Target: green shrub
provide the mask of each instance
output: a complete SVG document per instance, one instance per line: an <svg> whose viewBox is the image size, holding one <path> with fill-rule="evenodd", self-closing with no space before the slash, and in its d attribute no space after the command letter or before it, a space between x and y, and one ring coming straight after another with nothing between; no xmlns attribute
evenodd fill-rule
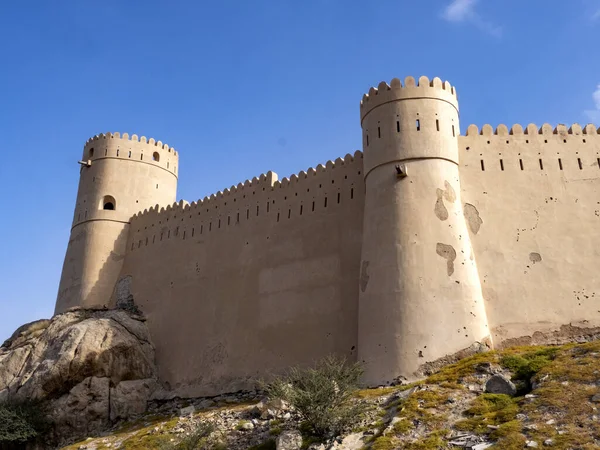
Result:
<svg viewBox="0 0 600 450"><path fill-rule="evenodd" d="M291 404L298 412L309 431L316 436L325 437L338 434L352 427L360 418L366 409L366 403L355 398L363 368L358 364L348 364L345 359L341 359L333 356L328 356L317 363L314 368L303 369L297 368L291 369L288 374L277 378L266 386L267 395L271 398L279 398Z"/></svg>
<svg viewBox="0 0 600 450"><path fill-rule="evenodd" d="M529 383L532 377L538 373L543 368L551 363L555 358L559 348L549 348L537 349L533 351L527 352L521 355L514 354L501 357L500 364L512 372L514 380L522 381Z"/></svg>
<svg viewBox="0 0 600 450"><path fill-rule="evenodd" d="M22 403L0 403L0 447L5 448L10 448L17 445L21 445L28 442L32 442L44 436L50 430L50 425L45 416L45 411L42 406L35 403L27 402Z"/></svg>

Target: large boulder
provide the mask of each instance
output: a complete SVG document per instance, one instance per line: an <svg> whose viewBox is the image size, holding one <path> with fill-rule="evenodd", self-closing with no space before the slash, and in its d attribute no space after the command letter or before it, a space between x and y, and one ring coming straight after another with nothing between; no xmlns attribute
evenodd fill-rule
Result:
<svg viewBox="0 0 600 450"><path fill-rule="evenodd" d="M59 436L77 435L100 431L116 421L145 412L148 399L158 387L154 351L143 317L123 310L92 310L76 309L56 316L51 320L38 321L22 326L0 348L0 401L39 401L46 405Z"/></svg>

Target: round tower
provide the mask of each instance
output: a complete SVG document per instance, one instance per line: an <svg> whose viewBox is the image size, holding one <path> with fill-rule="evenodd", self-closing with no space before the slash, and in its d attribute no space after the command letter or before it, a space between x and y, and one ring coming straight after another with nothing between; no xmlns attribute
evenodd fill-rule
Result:
<svg viewBox="0 0 600 450"><path fill-rule="evenodd" d="M427 77L421 77L417 85L413 77L407 77L404 87L397 78L388 85L384 81L362 98L360 111L363 134L364 174L366 187L359 301L358 359L365 364L365 383L369 385L384 384L399 379L411 380L420 377L442 357L491 345L478 273L463 212L458 162L459 112L455 89L438 78L430 82Z"/></svg>
<svg viewBox="0 0 600 450"><path fill-rule="evenodd" d="M134 135L129 138L128 134L109 133L96 136L87 141L84 147L81 165L79 186L70 238L63 267L55 310L56 314L74 306L92 307L108 305L124 259L130 219L135 213L155 205L171 205L176 199L178 161L178 153L166 144Z"/></svg>

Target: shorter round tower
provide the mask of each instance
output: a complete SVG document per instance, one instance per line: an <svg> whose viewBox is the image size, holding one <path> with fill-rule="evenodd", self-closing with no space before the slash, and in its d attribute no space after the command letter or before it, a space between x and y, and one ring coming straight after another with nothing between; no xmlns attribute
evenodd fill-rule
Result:
<svg viewBox="0 0 600 450"><path fill-rule="evenodd" d="M108 305L125 256L130 218L136 213L157 204L166 206L176 201L178 159L178 153L163 142L127 134L109 133L96 136L88 140L84 147L81 164L79 185L71 233L63 266L55 310L55 314L75 306L92 307Z"/></svg>
<svg viewBox="0 0 600 450"><path fill-rule="evenodd" d="M455 90L448 83L421 77L418 84L409 76L403 86L397 78L389 85L383 82L363 97L360 110L363 134L364 174L366 187L359 301L358 359L365 364L365 383L371 385L385 384L398 378L415 379L438 359L489 341L489 333L478 273L463 212L458 161L459 112Z"/></svg>

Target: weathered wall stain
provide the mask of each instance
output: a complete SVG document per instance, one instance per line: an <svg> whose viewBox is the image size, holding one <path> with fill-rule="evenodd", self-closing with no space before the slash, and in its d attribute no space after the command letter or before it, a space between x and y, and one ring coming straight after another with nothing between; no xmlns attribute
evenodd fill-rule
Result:
<svg viewBox="0 0 600 450"><path fill-rule="evenodd" d="M449 215L448 211L444 203L444 199L452 204L456 201L456 194L454 190L447 180L445 182L445 190L440 189L436 189L437 200L434 209L436 215L440 220L444 221L448 219Z"/></svg>
<svg viewBox="0 0 600 450"><path fill-rule="evenodd" d="M370 276L368 274L369 261L363 261L362 263L360 279L360 283L361 291L365 292L366 289L369 281Z"/></svg>
<svg viewBox="0 0 600 450"><path fill-rule="evenodd" d="M542 258L540 254L536 252L533 252L529 254L529 258L531 262L535 264L535 263L543 261L542 260Z"/></svg>
<svg viewBox="0 0 600 450"><path fill-rule="evenodd" d="M478 233L483 222L476 207L473 205L465 202L464 209L464 215L466 219L470 229L474 234Z"/></svg>
<svg viewBox="0 0 600 450"><path fill-rule="evenodd" d="M437 254L447 260L447 271L449 277L454 273L454 262L456 258L456 252L454 248L450 245L445 244L441 243L437 243L436 250Z"/></svg>

